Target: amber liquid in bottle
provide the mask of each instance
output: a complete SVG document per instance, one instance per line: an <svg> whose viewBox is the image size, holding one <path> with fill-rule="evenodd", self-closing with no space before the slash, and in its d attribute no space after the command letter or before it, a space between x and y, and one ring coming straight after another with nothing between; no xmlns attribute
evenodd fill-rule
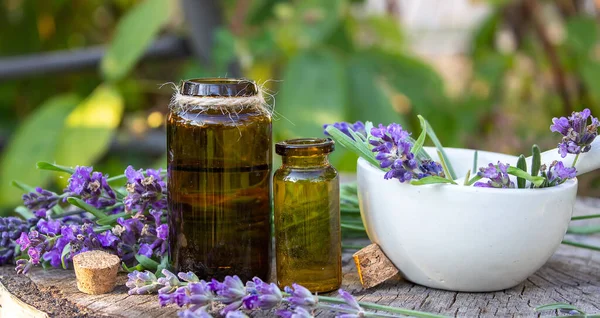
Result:
<svg viewBox="0 0 600 318"><path fill-rule="evenodd" d="M289 286L293 283L301 284L312 292L324 292L338 289L341 283L341 243L339 197L339 181L337 172L327 161L327 150L317 147L304 149L292 149L282 155L283 166L274 174L274 210L277 282L280 287ZM301 139L301 142L315 142L315 139ZM277 143L277 151L280 155L280 143ZM288 143L299 141L293 140Z"/></svg>
<svg viewBox="0 0 600 318"><path fill-rule="evenodd" d="M171 261L178 271L192 271L202 278L222 279L227 275L238 275L243 280L248 280L255 276L267 280L270 268L271 230L270 223L271 209L270 194L271 150L271 119L259 111L251 109L238 109L235 116L218 110L209 110L170 113L168 120L168 165L169 181L168 185L171 239L170 244Z"/></svg>

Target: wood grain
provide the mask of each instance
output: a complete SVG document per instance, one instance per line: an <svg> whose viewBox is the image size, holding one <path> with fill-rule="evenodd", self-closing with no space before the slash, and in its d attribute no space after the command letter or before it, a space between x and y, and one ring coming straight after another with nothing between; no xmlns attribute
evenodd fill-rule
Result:
<svg viewBox="0 0 600 318"><path fill-rule="evenodd" d="M461 293L431 289L416 285L396 277L376 287L366 290L361 287L352 256L353 251L346 251L343 256L343 288L354 295L361 301L369 302L459 317L490 317L494 316L511 317L536 316L533 310L536 306L556 302L570 303L589 313L600 313L600 253L574 247L562 245L545 266L517 287L499 292L487 293ZM5 306L8 291L13 295L24 295L34 293L40 293L48 299L46 304L41 300L31 304L44 312L50 302L67 302L82 310L77 314L49 314L49 316L71 317L80 316L84 313L91 313L95 316L126 317L176 317L177 307L160 308L155 295L129 296L124 285L127 276L120 275L117 282L118 286L112 293L101 295L86 295L77 290L73 271L55 270L33 270L29 278L33 284L20 284L13 288L7 282L14 271L6 267L1 269L0 281L9 289L0 292L0 305ZM579 215L600 213L600 199L581 198L577 201L575 213ZM583 237L570 236L569 239L600 246L600 235ZM576 225L591 224L599 224L599 220L578 221ZM273 312L265 313L256 312L254 317L263 317L272 316ZM317 315L323 317L332 316L330 312L322 312ZM40 317L23 313L22 317ZM27 299L20 297L26 303Z"/></svg>

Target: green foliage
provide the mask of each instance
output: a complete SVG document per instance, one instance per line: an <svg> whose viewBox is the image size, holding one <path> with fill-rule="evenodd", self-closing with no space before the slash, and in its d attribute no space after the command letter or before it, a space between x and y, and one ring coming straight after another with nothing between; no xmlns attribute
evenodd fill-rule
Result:
<svg viewBox="0 0 600 318"><path fill-rule="evenodd" d="M158 32L169 19L171 8L169 1L163 0L145 0L130 11L123 17L118 26L111 44L102 60L101 67L101 71L105 79L115 81L123 78L131 70L142 55L147 47L151 44Z"/></svg>
<svg viewBox="0 0 600 318"><path fill-rule="evenodd" d="M44 185L52 175L41 173L35 169L36 162L40 160L55 161L57 153L57 148L60 142L60 136L67 117L77 106L79 99L73 95L63 95L50 99L25 120L11 138L4 152L0 165L0 205L4 206L17 203L20 199L20 191L11 185L11 181L17 179L29 184Z"/></svg>
<svg viewBox="0 0 600 318"><path fill-rule="evenodd" d="M518 159L517 164L517 168L518 168L524 171L527 171L527 166L525 158L525 156L521 154ZM526 180L525 179L521 177L517 177L517 187L521 189L524 188L525 188L526 182Z"/></svg>

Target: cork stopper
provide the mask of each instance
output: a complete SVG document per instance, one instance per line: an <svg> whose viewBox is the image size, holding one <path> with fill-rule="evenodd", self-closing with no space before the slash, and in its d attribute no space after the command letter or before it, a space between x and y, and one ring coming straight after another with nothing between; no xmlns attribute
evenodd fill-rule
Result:
<svg viewBox="0 0 600 318"><path fill-rule="evenodd" d="M81 253L73 257L73 261L77 282L77 286L80 291L87 294L103 294L112 291L115 285L121 259L117 256L100 250L94 250Z"/></svg>
<svg viewBox="0 0 600 318"><path fill-rule="evenodd" d="M358 271L360 281L363 287L367 289L376 286L397 275L399 271L386 256L377 244L373 243L353 254L353 258Z"/></svg>

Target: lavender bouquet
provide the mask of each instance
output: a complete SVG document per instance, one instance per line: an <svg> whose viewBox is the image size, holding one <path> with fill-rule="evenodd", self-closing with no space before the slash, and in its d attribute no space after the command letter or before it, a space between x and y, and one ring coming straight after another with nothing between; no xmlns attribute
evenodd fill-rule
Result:
<svg viewBox="0 0 600 318"><path fill-rule="evenodd" d="M27 193L22 196L24 205L15 209L24 219L14 217L0 218L0 225L3 240L0 249L0 265L16 262L16 272L25 274L34 266L69 268L75 255L82 252L95 249L102 249L118 255L122 261L123 269L129 271L148 269L159 272L168 265L168 226L166 222L166 186L163 173L159 170L136 170L129 165L124 174L110 178L90 167L79 166L74 169L40 161L37 168L70 174L68 185L60 194L39 188L33 188L18 182L13 183ZM114 187L110 184L120 184L125 187Z"/></svg>

